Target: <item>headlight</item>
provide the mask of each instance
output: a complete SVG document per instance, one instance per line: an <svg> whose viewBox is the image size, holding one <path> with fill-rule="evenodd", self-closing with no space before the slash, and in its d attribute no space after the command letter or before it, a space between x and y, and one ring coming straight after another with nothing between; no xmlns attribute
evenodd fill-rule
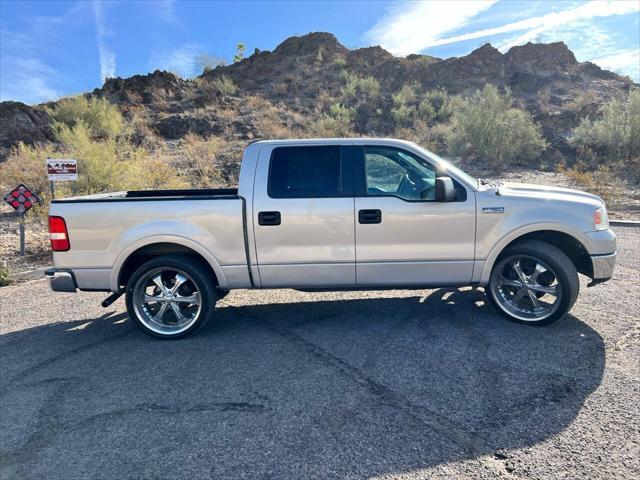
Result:
<svg viewBox="0 0 640 480"><path fill-rule="evenodd" d="M593 217L594 225L596 230L605 230L609 228L609 221L607 212L605 206L597 209L593 211Z"/></svg>

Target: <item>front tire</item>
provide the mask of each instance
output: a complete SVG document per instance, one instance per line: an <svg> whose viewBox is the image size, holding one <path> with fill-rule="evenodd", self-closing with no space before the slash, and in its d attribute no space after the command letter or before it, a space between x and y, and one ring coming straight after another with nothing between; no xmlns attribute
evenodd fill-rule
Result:
<svg viewBox="0 0 640 480"><path fill-rule="evenodd" d="M143 332L156 338L165 339L176 339L185 337L193 333L203 326L212 315L217 298L216 289L210 272L197 260L187 255L169 255L156 257L144 263L133 273L127 284L126 291L126 304L129 316Z"/></svg>
<svg viewBox="0 0 640 480"><path fill-rule="evenodd" d="M489 301L496 310L511 321L533 325L544 325L554 322L566 314L576 301L579 291L579 281L576 268L569 258L558 248L545 242L534 240L529 240L517 243L507 248L497 259L492 270L489 284L485 290Z"/></svg>

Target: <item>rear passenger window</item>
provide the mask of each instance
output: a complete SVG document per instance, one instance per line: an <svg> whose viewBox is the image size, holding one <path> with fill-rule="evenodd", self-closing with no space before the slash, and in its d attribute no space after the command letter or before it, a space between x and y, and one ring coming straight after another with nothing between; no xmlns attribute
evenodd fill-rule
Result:
<svg viewBox="0 0 640 480"><path fill-rule="evenodd" d="M268 184L268 195L273 198L339 197L344 195L342 167L339 146L319 146L317 147L282 147L274 149L271 159Z"/></svg>

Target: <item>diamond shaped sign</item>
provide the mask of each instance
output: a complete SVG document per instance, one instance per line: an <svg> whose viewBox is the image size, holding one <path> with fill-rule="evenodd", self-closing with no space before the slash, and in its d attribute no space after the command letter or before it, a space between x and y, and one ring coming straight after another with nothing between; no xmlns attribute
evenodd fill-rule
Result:
<svg viewBox="0 0 640 480"><path fill-rule="evenodd" d="M39 197L26 186L22 184L20 184L10 192L4 196L4 200L16 210L17 210L20 215L24 215L32 206L40 201Z"/></svg>

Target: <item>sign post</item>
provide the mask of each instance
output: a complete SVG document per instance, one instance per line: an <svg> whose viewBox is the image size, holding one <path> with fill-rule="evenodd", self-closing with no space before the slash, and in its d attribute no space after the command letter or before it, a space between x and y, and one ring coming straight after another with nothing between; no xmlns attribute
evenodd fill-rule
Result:
<svg viewBox="0 0 640 480"><path fill-rule="evenodd" d="M24 218L26 213L32 206L40 201L39 197L27 187L22 184L20 184L4 196L5 202L12 206L18 213L20 218L19 222L20 228L20 256L25 256L25 229Z"/></svg>
<svg viewBox="0 0 640 480"><path fill-rule="evenodd" d="M77 160L73 159L50 159L46 159L47 174L50 186L51 198L55 199L55 181L77 181L78 176L77 167Z"/></svg>

